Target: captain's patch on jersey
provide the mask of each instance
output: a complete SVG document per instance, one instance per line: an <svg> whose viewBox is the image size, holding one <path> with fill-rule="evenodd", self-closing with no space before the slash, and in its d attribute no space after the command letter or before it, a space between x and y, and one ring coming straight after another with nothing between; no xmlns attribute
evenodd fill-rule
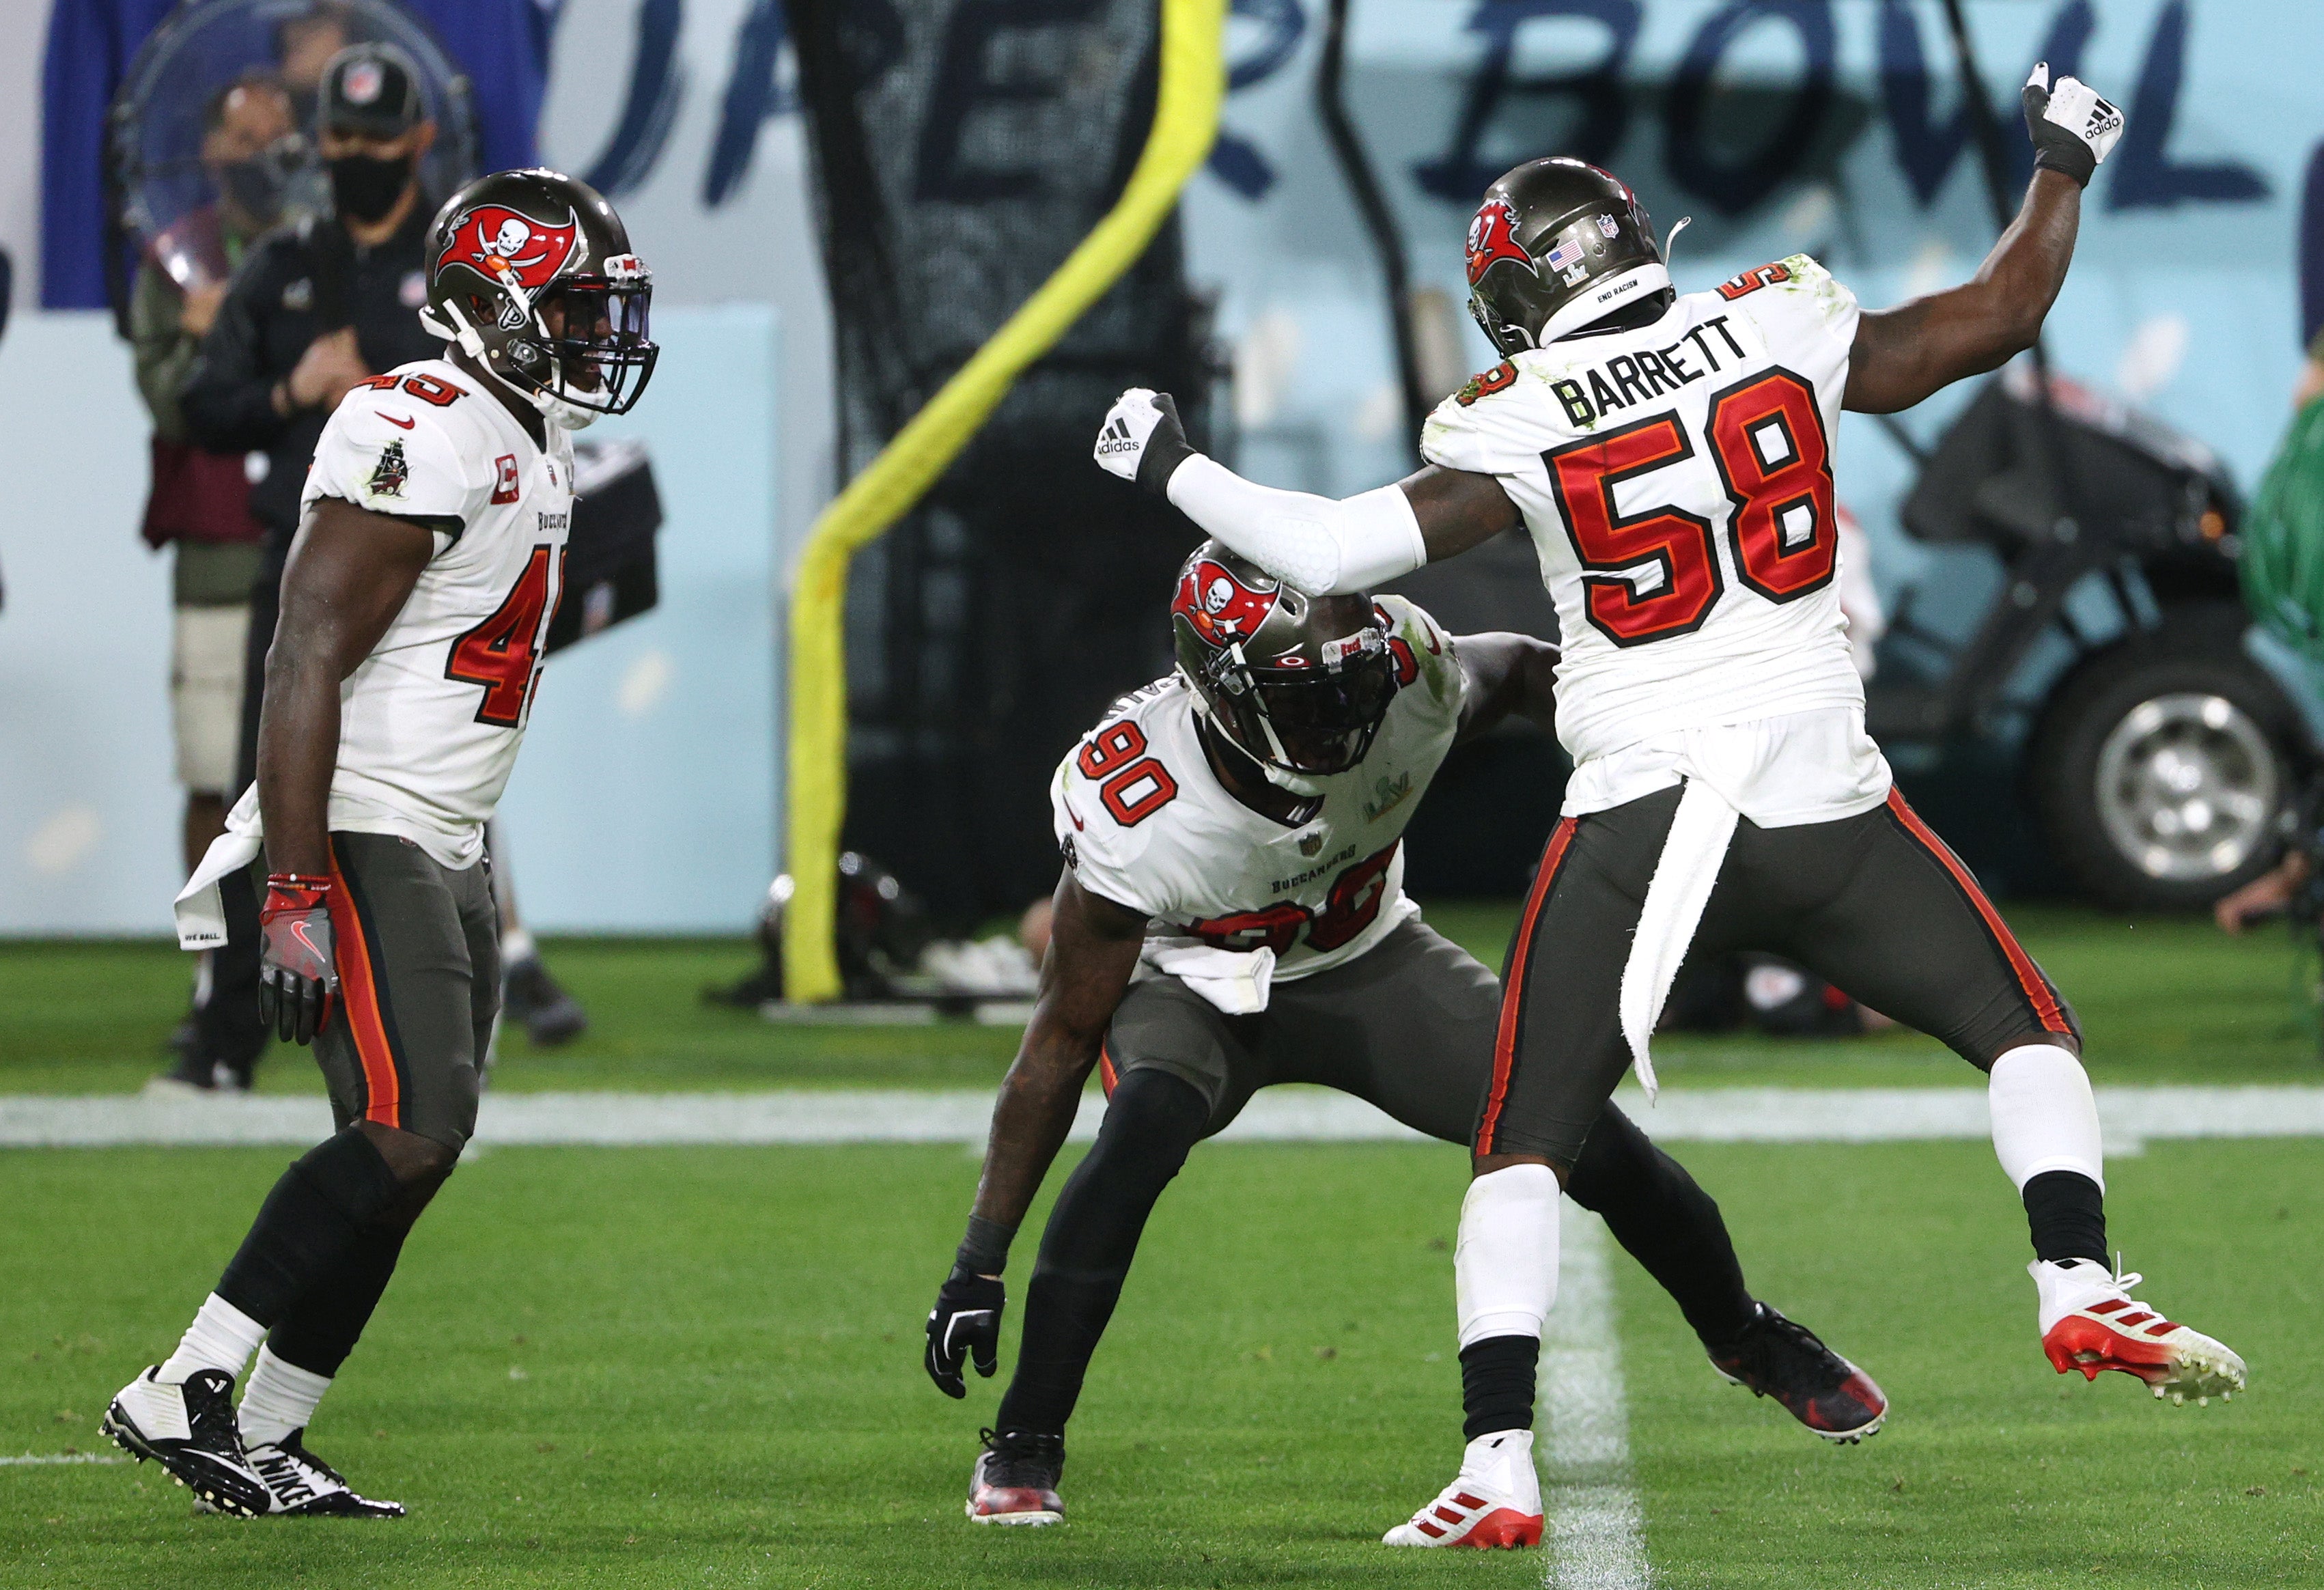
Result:
<svg viewBox="0 0 2324 1590"><path fill-rule="evenodd" d="M366 484L366 492L374 496L401 496L403 486L410 477L410 471L401 440L394 439L387 443Z"/></svg>

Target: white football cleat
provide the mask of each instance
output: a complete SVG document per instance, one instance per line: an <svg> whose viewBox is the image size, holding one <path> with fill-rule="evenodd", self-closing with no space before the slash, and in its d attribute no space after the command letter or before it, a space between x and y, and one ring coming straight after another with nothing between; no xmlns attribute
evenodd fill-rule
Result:
<svg viewBox="0 0 2324 1590"><path fill-rule="evenodd" d="M2225 1400L2246 1386L2246 1369L2239 1356L2218 1341L2168 1319L2129 1297L2128 1290L2143 1281L2139 1273L2110 1273L2100 1262L2079 1260L2058 1263L2038 1261L2028 1266L2039 1288L2043 1349L2059 1373L2080 1370L2090 1382L2102 1371L2116 1370L2133 1374L2149 1385L2154 1396L2181 1406L2190 1397L2203 1406L2215 1395Z"/></svg>
<svg viewBox="0 0 2324 1590"><path fill-rule="evenodd" d="M402 1518L406 1509L396 1502L371 1500L357 1493L335 1469L304 1447L302 1428L276 1441L246 1447L248 1464L265 1484L273 1502L270 1511L276 1515L317 1517Z"/></svg>
<svg viewBox="0 0 2324 1590"><path fill-rule="evenodd" d="M200 1502L223 1513L254 1518L272 1510L272 1497L264 1481L252 1467L241 1440L232 1402L233 1376L218 1369L199 1370L180 1384L157 1382L158 1366L146 1370L115 1395L100 1424L99 1430L140 1461L158 1461L176 1482L188 1487Z"/></svg>
<svg viewBox="0 0 2324 1590"><path fill-rule="evenodd" d="M1534 1434L1529 1430L1508 1430L1478 1437L1468 1444L1460 1474L1433 1502L1382 1537L1384 1545L1419 1547L1519 1548L1539 1545L1544 1530L1544 1511L1533 1455Z"/></svg>

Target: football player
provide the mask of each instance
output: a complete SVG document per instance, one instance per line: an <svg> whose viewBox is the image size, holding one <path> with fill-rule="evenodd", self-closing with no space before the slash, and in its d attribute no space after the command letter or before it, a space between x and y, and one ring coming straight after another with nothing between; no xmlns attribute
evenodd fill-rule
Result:
<svg viewBox="0 0 2324 1590"><path fill-rule="evenodd" d="M1039 1247L1018 1368L972 1476L967 1516L986 1524L1056 1523L1065 1426L1154 1204L1197 1142L1228 1126L1258 1087L1304 1081L1356 1095L1425 1134L1467 1144L1490 1080L1501 992L1491 972L1426 926L1403 888L1402 834L1449 749L1514 712L1550 718L1555 648L1517 634L1446 635L1424 611L1397 596L1306 596L1213 542L1187 559L1171 607L1178 669L1119 701L1059 767L1052 784L1053 819L1065 858L1036 1012L1000 1095L969 1231L927 1322L927 1369L942 1390L961 1398L965 1359L993 1373L1009 1243L1073 1122L1085 1077L1097 1068L1110 1096L1100 1137L1060 1194ZM1877 1385L1807 1330L1749 1295L1716 1204L1610 1104L1574 1163L1569 1188L1673 1295L1722 1374L1780 1402L1818 1436L1851 1442L1877 1429L1887 1405ZM1527 1430L1488 1419L1491 1462L1463 1513L1418 1525L1447 1542L1506 1546L1538 1540L1542 1512Z"/></svg>
<svg viewBox="0 0 2324 1590"><path fill-rule="evenodd" d="M1875 1008L1938 1038L1988 1075L1994 1144L2030 1218L2040 1343L2059 1372L2124 1370L2176 1402L2239 1390L2245 1366L2227 1348L2137 1302L2107 1262L2099 1127L2074 1015L1959 862L1900 798L1865 722L1839 601L1832 461L1840 411L1893 412L2031 347L2067 273L2085 184L2122 131L2120 112L2083 84L2038 66L2022 95L2037 165L2020 212L1969 283L1877 313L1802 254L1677 297L1645 215L1628 188L1601 170L1563 158L1522 164L1490 187L1467 236L1472 312L1506 360L1439 406L1421 439L1427 467L1399 484L1341 502L1256 487L1189 448L1167 399L1133 390L1107 416L1096 449L1100 465L1167 495L1212 535L1309 593L1358 590L1523 523L1533 538L1565 638L1555 717L1576 767L1511 948L1493 1078L1480 1117L1456 1265L1471 1434L1527 1422L1541 1324L1554 1299L1556 1198L1626 1065L1654 1087L1646 1039L1688 945L1783 954ZM1434 1507L1459 1511L1459 1480Z"/></svg>
<svg viewBox="0 0 2324 1590"><path fill-rule="evenodd" d="M444 359L408 364L353 388L318 442L266 672L257 780L179 901L180 943L200 948L224 936L216 883L266 855L260 1008L282 1038L314 1045L339 1130L283 1174L172 1355L121 1389L101 1428L140 1460L152 1458L210 1507L233 1514L401 1516L401 1505L364 1498L304 1444L305 1428L386 1287L409 1229L451 1172L475 1126L482 1064L499 999L500 954L483 836L518 754L559 590L573 495L571 431L638 401L657 357L646 331L651 282L612 207L586 185L545 170L479 178L445 205L430 229L424 326L453 345ZM255 1353L238 1414L230 1393Z"/></svg>

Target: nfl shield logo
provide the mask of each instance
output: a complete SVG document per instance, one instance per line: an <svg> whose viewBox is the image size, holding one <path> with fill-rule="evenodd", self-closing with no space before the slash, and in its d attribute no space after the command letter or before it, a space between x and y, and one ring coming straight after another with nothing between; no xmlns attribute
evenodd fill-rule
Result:
<svg viewBox="0 0 2324 1590"><path fill-rule="evenodd" d="M1322 847L1323 837L1321 831L1301 836L1298 840L1298 847L1303 856L1312 857L1318 854Z"/></svg>
<svg viewBox="0 0 2324 1590"><path fill-rule="evenodd" d="M1603 213L1595 217L1596 224L1602 236L1609 239L1618 236L1618 225L1613 217Z"/></svg>

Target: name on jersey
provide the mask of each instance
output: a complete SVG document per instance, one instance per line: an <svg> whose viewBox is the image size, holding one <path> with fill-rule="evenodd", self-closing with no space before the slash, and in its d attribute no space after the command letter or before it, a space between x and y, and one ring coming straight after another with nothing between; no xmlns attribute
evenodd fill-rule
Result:
<svg viewBox="0 0 2324 1590"><path fill-rule="evenodd" d="M1318 880L1357 855L1357 846L1351 843L1314 867L1286 879L1275 880L1271 885L1271 893L1277 894L1296 890Z"/></svg>
<svg viewBox="0 0 2324 1590"><path fill-rule="evenodd" d="M1729 364L1743 360L1748 355L1728 328L1727 315L1711 319L1666 348L1617 355L1573 377L1552 382L1552 389L1573 425L1589 428L1611 412L1647 403L1723 369L1720 355L1722 345ZM1700 365L1689 363L1690 357L1701 360Z"/></svg>

